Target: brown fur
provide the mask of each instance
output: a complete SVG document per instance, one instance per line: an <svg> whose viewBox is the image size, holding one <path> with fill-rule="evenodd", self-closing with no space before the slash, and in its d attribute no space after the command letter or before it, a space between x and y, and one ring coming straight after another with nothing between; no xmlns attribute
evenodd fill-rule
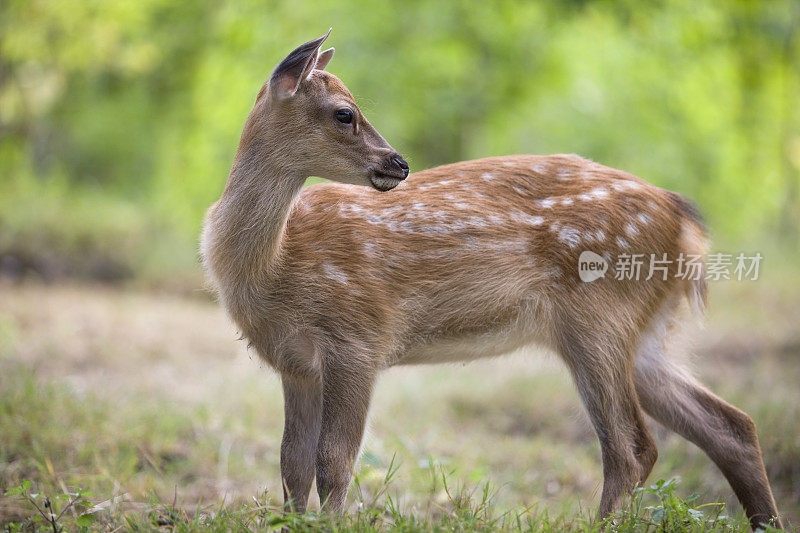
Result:
<svg viewBox="0 0 800 533"><path fill-rule="evenodd" d="M681 253L702 253L705 249L704 227L690 202L631 175L572 155L496 157L441 166L414 174L387 193L369 188L371 177L382 173L393 150L363 117L339 78L313 68L320 41L292 53L290 74L278 68L261 93L247 121L225 192L207 213L202 244L205 266L225 308L258 352L283 377L286 419L280 462L287 504L304 511L315 471L320 499L331 512L343 510L377 372L392 365L443 362L498 355L534 343L557 351L568 365L601 443L604 477L600 516L613 512L624 496L647 477L658 455L645 422L642 409L703 448L723 470L755 526L777 516L751 419L701 387L664 357L668 331L680 322L679 303L686 297L700 308L705 298L705 282L676 279L675 261ZM583 284L578 276L578 256L583 249L612 254L665 254L673 260L667 280L617 281L610 271L606 278ZM342 105L354 110L356 123L344 127L332 115ZM320 184L302 190L304 179L313 174L349 184Z"/></svg>

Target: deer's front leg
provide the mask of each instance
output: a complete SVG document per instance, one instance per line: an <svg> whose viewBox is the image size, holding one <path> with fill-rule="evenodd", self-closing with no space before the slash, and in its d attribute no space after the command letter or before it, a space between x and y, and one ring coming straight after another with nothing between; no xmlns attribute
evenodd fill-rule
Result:
<svg viewBox="0 0 800 533"><path fill-rule="evenodd" d="M317 488L323 509L335 513L343 513L348 488L351 480L354 466L363 436L372 389L375 381L375 371L365 367L353 358L343 363L335 362L326 366L323 377L323 401L321 430L317 452L316 464L317 468Z"/></svg>
<svg viewBox="0 0 800 533"><path fill-rule="evenodd" d="M322 384L318 379L298 378L286 375L282 377L285 406L285 423L281 449L281 472L284 495L284 505L286 509L301 513L305 512L314 474L314 466L321 424L322 400Z"/></svg>

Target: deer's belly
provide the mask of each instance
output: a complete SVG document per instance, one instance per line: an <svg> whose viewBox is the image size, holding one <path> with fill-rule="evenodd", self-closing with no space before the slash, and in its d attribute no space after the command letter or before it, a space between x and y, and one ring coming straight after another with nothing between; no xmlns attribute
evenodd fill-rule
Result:
<svg viewBox="0 0 800 533"><path fill-rule="evenodd" d="M395 365L418 364L431 364L466 361L503 355L532 345L547 346L548 344L546 332L542 322L531 316L526 316L517 320L512 324L503 328L481 332L422 337L409 345L392 359Z"/></svg>

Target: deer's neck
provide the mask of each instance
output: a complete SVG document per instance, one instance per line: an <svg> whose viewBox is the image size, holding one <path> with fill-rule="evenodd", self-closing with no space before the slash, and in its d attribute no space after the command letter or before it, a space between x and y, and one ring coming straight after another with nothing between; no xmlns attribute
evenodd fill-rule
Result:
<svg viewBox="0 0 800 533"><path fill-rule="evenodd" d="M209 221L207 260L217 279L224 284L251 283L273 274L280 259L282 243L288 217L295 201L304 183L304 177L282 164L280 160L252 150L248 152L237 154L226 188Z"/></svg>

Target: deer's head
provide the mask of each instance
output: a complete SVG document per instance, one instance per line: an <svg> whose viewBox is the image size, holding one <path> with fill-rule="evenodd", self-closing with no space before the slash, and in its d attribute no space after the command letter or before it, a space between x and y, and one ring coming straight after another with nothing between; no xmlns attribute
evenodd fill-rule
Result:
<svg viewBox="0 0 800 533"><path fill-rule="evenodd" d="M242 140L242 144L272 152L283 169L306 176L317 176L340 182L370 186L382 191L387 191L397 186L409 173L408 164L371 125L356 104L350 92L336 76L323 71L333 56L334 48L320 51L320 47L329 34L330 30L325 35L302 45L294 50L277 66L259 94L254 108L248 120Z"/></svg>

